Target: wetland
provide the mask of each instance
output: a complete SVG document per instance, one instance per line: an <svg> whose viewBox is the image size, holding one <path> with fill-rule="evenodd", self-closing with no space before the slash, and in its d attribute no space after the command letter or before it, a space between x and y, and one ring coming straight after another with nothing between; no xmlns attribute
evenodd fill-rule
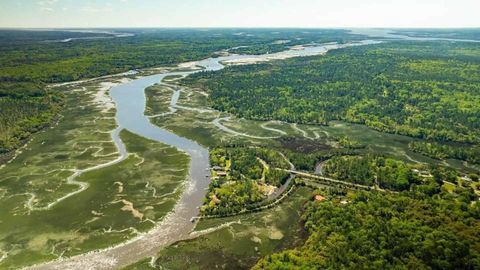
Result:
<svg viewBox="0 0 480 270"><path fill-rule="evenodd" d="M254 46L217 50L213 57L181 63L177 60L169 66L142 69L116 75L48 86L63 97L61 117L54 125L36 133L25 145L13 152L14 158L0 167L0 268L59 269L163 269L208 268L243 269L253 267L306 267L339 265L329 259L339 255L326 247L333 243L346 243L345 236L361 242L374 236L350 231L349 226L361 226L362 220L357 217L339 231L333 221L358 212L373 216L385 213L383 206L403 203L404 209L395 208L385 220L369 219L374 224L385 222L394 232L405 230L394 219L401 219L405 226L420 226L423 230L409 235L415 245L430 245L414 242L435 235L456 240L466 251L455 262L439 249L439 261L430 261L428 254L398 251L401 258L415 258L421 266L435 267L449 260L449 267L475 267L478 251L472 243L478 223L478 164L467 153L447 155L417 147L427 140L426 147L442 144L444 139L453 147L476 146L476 98L470 94L476 90L476 44L444 43L440 40L368 40L358 36L346 42L303 42L297 45L287 38L272 42L273 53ZM366 89L355 76L365 79L376 71L375 88L382 93L356 92L353 107L345 107L346 89ZM422 110L403 104L404 88L420 92L404 102L428 102L422 95L428 90L438 95L435 110L422 105ZM448 208L454 210L454 215L465 217L435 227L427 219L427 212L440 213ZM375 256L382 267L405 266L413 262L395 261L383 253ZM390 94L399 97L381 118L366 105L391 104ZM362 266L364 255L374 252L359 248L343 254ZM458 114L468 114L468 118L458 130L446 132ZM434 126L429 120L417 130L421 113L439 120ZM415 78L406 84L400 80L413 77L413 72L423 72L425 81ZM414 209L416 204L431 205L426 213ZM451 114L441 114L437 106L446 106ZM397 114L401 105L412 116ZM446 86L456 90L454 96L444 92ZM312 253L321 243L322 257ZM331 74L326 67L348 71ZM451 99L459 101L460 110L455 111ZM328 227L334 234L323 234L321 226ZM461 236L452 234L452 227L461 230ZM395 61L386 65L385 59L393 56ZM356 70L362 61L366 70ZM254 50L257 54L235 54ZM447 56L435 55L437 49Z"/></svg>

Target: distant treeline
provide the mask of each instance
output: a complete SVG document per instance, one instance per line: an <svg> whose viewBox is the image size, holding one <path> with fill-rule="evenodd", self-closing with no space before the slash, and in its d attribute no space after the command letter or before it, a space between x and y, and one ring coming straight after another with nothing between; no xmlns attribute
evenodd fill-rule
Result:
<svg viewBox="0 0 480 270"><path fill-rule="evenodd" d="M394 31L397 34L407 35L413 37L437 38L461 39L476 40L480 40L480 32L479 28L473 28L469 29L467 28L461 29L458 28L454 29L398 29Z"/></svg>
<svg viewBox="0 0 480 270"><path fill-rule="evenodd" d="M357 39L362 37L347 34L345 30L309 30L308 33L301 29L285 30L263 29L210 29L206 30L194 29L141 29L131 30L126 29L121 31L131 32L135 36L119 38L88 40L77 40L69 42L44 42L47 40L98 35L105 36L105 34L96 34L49 31L0 31L0 64L0 81L29 81L62 82L94 77L141 68L174 64L208 57L219 51L235 47L246 46L235 50L252 53L273 52L283 50L289 46L313 42L328 42L335 41L342 42L348 39ZM277 40L288 40L288 43L276 44Z"/></svg>

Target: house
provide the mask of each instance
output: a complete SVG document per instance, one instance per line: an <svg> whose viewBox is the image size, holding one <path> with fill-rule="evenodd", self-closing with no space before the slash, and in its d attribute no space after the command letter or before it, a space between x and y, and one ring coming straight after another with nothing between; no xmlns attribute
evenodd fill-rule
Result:
<svg viewBox="0 0 480 270"><path fill-rule="evenodd" d="M322 201L326 199L324 196L320 195L315 195L314 200L317 201Z"/></svg>

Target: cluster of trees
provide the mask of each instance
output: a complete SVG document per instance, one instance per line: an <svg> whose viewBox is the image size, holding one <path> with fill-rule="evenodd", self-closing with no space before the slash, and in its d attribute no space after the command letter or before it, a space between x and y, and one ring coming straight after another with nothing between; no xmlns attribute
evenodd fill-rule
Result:
<svg viewBox="0 0 480 270"><path fill-rule="evenodd" d="M323 169L324 174L333 178L367 186L378 184L381 188L400 191L409 190L412 185L421 183L424 179L413 171L424 171L433 177L444 178L455 183L457 178L458 174L455 170L446 168L438 168L422 166L421 167L408 164L402 161L397 160L380 156L370 155L364 156L336 156L330 159L324 164Z"/></svg>
<svg viewBox="0 0 480 270"><path fill-rule="evenodd" d="M480 237L480 204L471 202L476 199L472 189L462 189L453 194L442 191L437 183L432 180L424 184L425 188L420 185L411 191L394 194L361 191L355 194L346 205L338 203L337 196L331 194L328 200L321 202L308 202L303 218L310 236L304 245L298 248L271 255L259 261L253 269L473 269L480 269L480 248L478 244ZM435 192L433 196L422 191L431 190L433 185Z"/></svg>
<svg viewBox="0 0 480 270"><path fill-rule="evenodd" d="M255 206L267 198L262 189L264 184L280 187L284 183L290 174L280 169L285 169L289 168L289 164L281 154L275 150L261 147L248 147L235 145L215 148L210 150L210 164L218 171L226 172L228 176L223 176L212 179L209 188L208 194L206 195L205 204L202 208L202 212L209 215L235 213L243 209L247 209L251 206ZM269 165L267 169L258 159L262 160Z"/></svg>
<svg viewBox="0 0 480 270"><path fill-rule="evenodd" d="M274 119L296 123L325 124L332 120L343 120L367 125L380 131L403 134L420 138L436 140L479 143L480 123L479 119L480 113L480 59L478 44L468 43L434 42L390 42L384 44L354 47L333 51L324 56L297 58L255 65L232 66L217 72L202 72L189 77L185 82L206 88L210 93L211 106L218 110L231 112L241 117L259 120L269 120Z"/></svg>
<svg viewBox="0 0 480 270"><path fill-rule="evenodd" d="M276 150L262 147L258 147L253 149L256 151L256 156L264 161L268 164L269 168L265 173L265 183L274 186L278 187L284 184L288 178L290 174L282 169L290 169L290 165L286 159Z"/></svg>
<svg viewBox="0 0 480 270"><path fill-rule="evenodd" d="M453 159L457 159L466 161L477 164L480 164L480 145L472 145L468 146L462 145L458 145L442 144L434 142L416 141L409 144L409 147L412 151L417 152L430 157L441 160L450 158Z"/></svg>
<svg viewBox="0 0 480 270"><path fill-rule="evenodd" d="M354 140L345 136L341 136L343 137L337 138L338 143L341 146L348 149L361 149L366 147L366 145L361 143L361 142Z"/></svg>
<svg viewBox="0 0 480 270"><path fill-rule="evenodd" d="M289 160L290 160L297 170L311 172L315 171L316 167L318 163L329 159L335 156L354 154L354 151L350 149L334 149L330 150L316 151L305 153L295 151L283 150L284 153Z"/></svg>
<svg viewBox="0 0 480 270"><path fill-rule="evenodd" d="M248 206L261 201L265 199L265 196L261 192L258 185L254 180L248 179L244 179L241 181L234 181L221 184L220 181L213 180L210 185L210 192L208 192L204 205L201 209L202 213L206 215L223 215L229 213L234 213L239 212Z"/></svg>
<svg viewBox="0 0 480 270"><path fill-rule="evenodd" d="M265 176L265 182L269 184L277 187L282 185L285 184L286 181L290 175L289 173L283 170L275 168L270 168L272 169L269 169Z"/></svg>
<svg viewBox="0 0 480 270"><path fill-rule="evenodd" d="M5 154L19 147L31 134L44 128L51 123L60 109L62 102L62 96L58 93L48 93L41 86L30 83L0 83L0 154Z"/></svg>
<svg viewBox="0 0 480 270"><path fill-rule="evenodd" d="M262 173L264 169L261 163L257 160L256 151L252 148L245 147L243 148L236 147L234 148L229 148L227 151L228 158L231 162L230 175L232 179L236 179L240 180L244 178L253 179L259 179L262 177Z"/></svg>
<svg viewBox="0 0 480 270"><path fill-rule="evenodd" d="M315 171L316 165L320 162L328 159L335 155L334 153L330 152L321 151L310 153L301 153L293 151L285 151L286 156L294 165L297 170L304 171Z"/></svg>
<svg viewBox="0 0 480 270"><path fill-rule="evenodd" d="M371 186L375 183L375 175L371 164L372 160L369 158L361 156L341 156L339 157L334 157L329 160L324 164L323 171L324 175L332 177L336 179L342 180L364 185Z"/></svg>
<svg viewBox="0 0 480 270"><path fill-rule="evenodd" d="M246 205L261 201L263 197L254 179L260 178L263 169L260 163L256 160L254 155L244 147L219 147L210 150L210 162L212 166L217 172L220 171L227 173L227 175L213 178L209 186L209 191L206 196L204 205L201 210L203 214L209 215L230 213L232 211L239 210Z"/></svg>
<svg viewBox="0 0 480 270"><path fill-rule="evenodd" d="M276 150L270 148L262 147L251 148L254 150L256 156L265 161L269 166L269 167L285 169L290 169L290 167L288 161Z"/></svg>

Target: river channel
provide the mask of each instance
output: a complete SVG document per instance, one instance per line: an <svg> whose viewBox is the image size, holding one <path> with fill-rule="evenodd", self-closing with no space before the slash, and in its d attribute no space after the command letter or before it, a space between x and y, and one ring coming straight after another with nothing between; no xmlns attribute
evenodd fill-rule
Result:
<svg viewBox="0 0 480 270"><path fill-rule="evenodd" d="M198 215L209 184L209 153L208 149L193 141L175 134L152 124L145 114L146 99L145 88L161 82L167 76L186 76L202 70L213 71L223 69L225 64L249 64L279 59L323 54L330 50L353 46L359 46L379 43L379 41L365 40L364 41L341 44L331 43L296 47L283 52L261 55L231 55L207 59L187 64L192 67L202 67L186 71L173 71L142 77L114 87L109 92L116 105L116 120L119 127L112 134L112 138L119 150L125 149L119 136L120 130L124 129L149 139L163 143L177 148L190 156L189 176L183 193L172 211L150 231L140 235L129 241L113 247L51 262L31 267L31 269L117 269L147 257L154 256L160 249L173 243L188 238L195 225L191 220ZM177 98L171 100L176 103Z"/></svg>

